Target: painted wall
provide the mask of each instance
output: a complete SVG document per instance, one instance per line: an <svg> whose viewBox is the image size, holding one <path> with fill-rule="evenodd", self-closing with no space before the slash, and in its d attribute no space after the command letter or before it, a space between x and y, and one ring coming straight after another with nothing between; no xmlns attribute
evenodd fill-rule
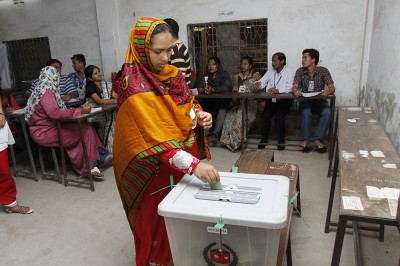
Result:
<svg viewBox="0 0 400 266"><path fill-rule="evenodd" d="M63 64L63 73L66 74L73 71L70 58L73 54L82 53L86 56L87 63L102 66L102 61L100 52L99 35L97 16L95 5L95 0L70 0L66 1L60 0L26 0L24 5L15 7L12 0L4 0L0 2L0 41L24 39L39 37L48 37L51 51L52 57L60 60Z"/></svg>
<svg viewBox="0 0 400 266"><path fill-rule="evenodd" d="M159 0L148 1L145 5L141 1L121 0L116 4L120 14L119 21L120 46L118 50L126 50L130 30L134 21L142 16L151 15L162 18L171 17L176 19L180 25L180 38L187 43L186 25L201 22L238 20L261 18L268 18L268 39L269 45L268 52L269 56L278 51L284 52L288 60L288 66L296 69L301 66L301 53L304 48L317 48L320 52L320 66L326 66L330 70L337 89L337 102L341 105L354 105L358 103L358 96L360 92L360 79L366 9L366 0L341 1L325 0L323 6L320 0L308 0L304 1L288 0L284 1L256 0L245 1L237 0L225 0L215 1L211 0L195 1L173 1L167 2ZM233 11L233 16L219 16L219 11ZM121 63L122 57L117 62ZM136 12L133 18L132 12Z"/></svg>
<svg viewBox="0 0 400 266"><path fill-rule="evenodd" d="M400 23L400 1L396 0L388 0L386 1L375 1L374 18L372 36L370 57L366 96L366 104L372 107L379 117L386 131L400 154L400 99L399 92L400 64L400 30L398 26Z"/></svg>
<svg viewBox="0 0 400 266"><path fill-rule="evenodd" d="M52 56L64 62L63 73L71 72L70 60L71 54L80 53L86 54L88 64L95 64L102 68L108 81L109 73L118 69L123 62L131 27L137 18L147 15L153 15L161 18L172 17L179 22L181 29L181 39L187 43L186 25L201 22L239 20L259 18L268 18L269 56L278 51L284 52L287 56L289 66L295 69L301 66L301 51L305 48L317 48L320 52L320 66L326 66L330 70L337 89L337 103L341 105L357 105L360 92L360 79L364 40L364 32L366 12L366 0L324 0L323 6L320 0L288 1L256 0L242 1L236 0L204 1L172 1L168 2L157 0L143 2L128 0L71 0L67 1L57 0L26 0L24 7L14 7L11 0L0 1L0 41L49 36ZM219 16L219 11L233 11L233 16Z"/></svg>

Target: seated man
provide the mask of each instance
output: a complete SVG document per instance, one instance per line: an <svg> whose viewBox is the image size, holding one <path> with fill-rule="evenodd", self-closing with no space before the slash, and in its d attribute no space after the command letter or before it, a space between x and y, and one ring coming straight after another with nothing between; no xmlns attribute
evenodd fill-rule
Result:
<svg viewBox="0 0 400 266"><path fill-rule="evenodd" d="M268 141L271 124L271 119L275 114L275 123L277 128L278 150L284 150L285 146L279 144L285 144L285 118L289 111L292 103L291 99L279 99L274 98L266 100L266 107L263 111L262 116L261 140L258 146L259 149L264 149L265 145ZM266 91L270 94L289 93L292 91L294 74L294 71L286 66L286 58L285 54L279 52L272 55L272 69L267 72L260 80L255 83L255 88L262 88L266 87Z"/></svg>
<svg viewBox="0 0 400 266"><path fill-rule="evenodd" d="M326 100L324 99L304 99L306 98L300 100L300 108L302 116L301 142L299 144L303 149L303 151L309 151L308 145L310 141L314 140L317 149L320 153L326 151L326 147L323 143L327 128L329 127L331 118L331 110ZM302 63L303 67L297 70L294 78L293 93L296 97L301 97L305 93L320 92L320 96L327 96L334 93L335 91L334 83L328 69L324 67L319 67L317 66L319 59L319 52L314 49L305 49L302 54ZM310 136L310 129L312 112L320 115L319 122L315 138L311 139ZM327 86L328 90L325 90L325 86Z"/></svg>
<svg viewBox="0 0 400 266"><path fill-rule="evenodd" d="M61 75L61 72L62 64L59 60L55 59L50 59L46 64L46 66L52 66L57 69L60 74L60 87L61 95L63 100L66 101L70 100L70 99L78 97L75 86L71 80L68 75ZM27 92L28 94L32 93L34 89L40 81L37 79L32 82L32 84Z"/></svg>
<svg viewBox="0 0 400 266"><path fill-rule="evenodd" d="M86 60L84 55L82 54L76 54L71 57L72 67L74 68L74 72L70 73L69 77L72 81L77 91L77 95L78 95L80 99L84 99L85 97L86 77L84 72L85 70L86 64Z"/></svg>

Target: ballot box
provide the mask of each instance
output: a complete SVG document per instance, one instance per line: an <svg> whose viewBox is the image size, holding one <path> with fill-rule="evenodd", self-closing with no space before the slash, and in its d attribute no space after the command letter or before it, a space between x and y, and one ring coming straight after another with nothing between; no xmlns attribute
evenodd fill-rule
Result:
<svg viewBox="0 0 400 266"><path fill-rule="evenodd" d="M288 205L289 179L283 176L220 172L222 190L212 190L209 185L202 182L194 176L185 175L182 180L178 183L158 206L158 213L164 217L173 258L174 266L200 265L252 265L256 266L267 265L276 265L279 242L280 230L286 226Z"/></svg>

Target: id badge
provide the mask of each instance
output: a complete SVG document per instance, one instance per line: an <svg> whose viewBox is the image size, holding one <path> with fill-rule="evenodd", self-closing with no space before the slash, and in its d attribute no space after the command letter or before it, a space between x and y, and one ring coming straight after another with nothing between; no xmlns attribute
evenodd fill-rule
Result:
<svg viewBox="0 0 400 266"><path fill-rule="evenodd" d="M308 88L308 92L314 92L314 81L310 80L309 83Z"/></svg>

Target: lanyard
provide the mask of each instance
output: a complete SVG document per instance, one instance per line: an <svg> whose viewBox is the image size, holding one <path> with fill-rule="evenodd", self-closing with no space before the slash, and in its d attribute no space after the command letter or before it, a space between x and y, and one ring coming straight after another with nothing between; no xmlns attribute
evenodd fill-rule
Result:
<svg viewBox="0 0 400 266"><path fill-rule="evenodd" d="M274 74L274 88L276 88L276 87L279 83L282 77L282 75L279 77L281 78L279 78L277 83L275 83L276 75L276 71Z"/></svg>

